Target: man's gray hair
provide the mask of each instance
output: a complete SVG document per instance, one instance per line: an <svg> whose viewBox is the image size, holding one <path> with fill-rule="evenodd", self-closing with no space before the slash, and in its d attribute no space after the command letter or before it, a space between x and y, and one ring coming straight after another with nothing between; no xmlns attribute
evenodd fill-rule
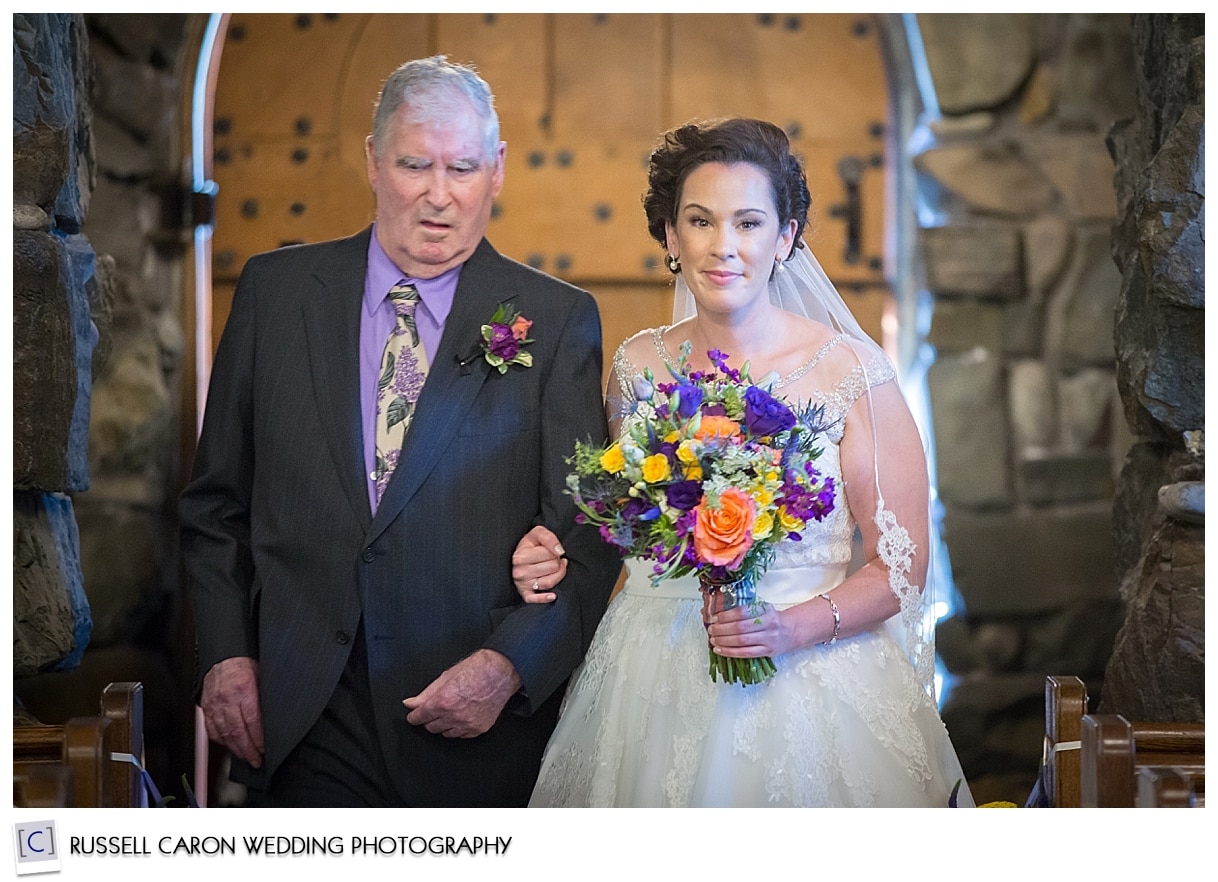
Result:
<svg viewBox="0 0 1218 882"><path fill-rule="evenodd" d="M377 157L381 154L392 118L404 104L409 108L408 119L418 122L433 122L446 120L453 112L452 98L454 90L468 98L484 123L484 159L490 160L494 157L499 141L499 121L494 105L494 96L489 86L479 75L473 66L449 62L444 54L408 61L391 73L383 85L373 117L372 140Z"/></svg>

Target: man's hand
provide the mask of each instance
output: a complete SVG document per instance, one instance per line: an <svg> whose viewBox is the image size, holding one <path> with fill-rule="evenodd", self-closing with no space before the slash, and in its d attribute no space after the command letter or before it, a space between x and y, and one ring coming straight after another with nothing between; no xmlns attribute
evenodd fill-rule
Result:
<svg viewBox="0 0 1218 882"><path fill-rule="evenodd" d="M264 746L258 687L258 662L249 657L233 657L216 663L204 677L201 703L208 737L226 747L235 755L256 768L261 766Z"/></svg>
<svg viewBox="0 0 1218 882"><path fill-rule="evenodd" d="M444 672L420 693L403 701L409 712L406 720L413 725L422 725L430 732L452 738L472 738L484 733L494 724L506 703L520 687L521 681L511 662L500 653L485 648L469 656Z"/></svg>

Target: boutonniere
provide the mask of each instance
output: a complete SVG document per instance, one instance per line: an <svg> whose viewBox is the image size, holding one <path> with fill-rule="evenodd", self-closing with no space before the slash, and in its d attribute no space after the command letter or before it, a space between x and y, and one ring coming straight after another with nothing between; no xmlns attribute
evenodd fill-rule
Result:
<svg viewBox="0 0 1218 882"><path fill-rule="evenodd" d="M515 311L511 303L501 303L492 316L489 323L481 326L481 338L478 344L487 362L502 374L506 373L510 365L533 366L532 354L523 348L533 340L527 336L532 322Z"/></svg>

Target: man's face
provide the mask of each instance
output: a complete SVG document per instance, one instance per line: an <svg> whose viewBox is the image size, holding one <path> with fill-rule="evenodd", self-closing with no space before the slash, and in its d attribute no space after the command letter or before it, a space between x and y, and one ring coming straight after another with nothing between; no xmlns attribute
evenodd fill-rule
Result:
<svg viewBox="0 0 1218 882"><path fill-rule="evenodd" d="M405 274L417 278L433 278L464 262L476 249L488 226L492 205L502 186L506 145L500 141L491 157L487 157L484 142L484 125L470 101L462 95L454 95L449 103L450 110L433 121L412 121L406 104L393 116L378 157L370 136L365 145L369 181L376 199L378 240L388 256Z"/></svg>

